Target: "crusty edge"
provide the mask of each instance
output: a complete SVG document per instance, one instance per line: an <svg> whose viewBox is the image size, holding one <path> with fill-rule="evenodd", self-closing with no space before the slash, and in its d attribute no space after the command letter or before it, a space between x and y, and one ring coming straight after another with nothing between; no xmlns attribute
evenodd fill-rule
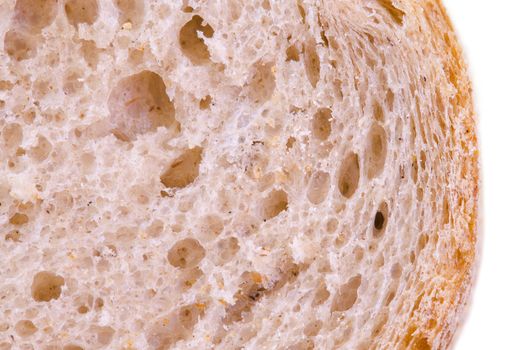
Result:
<svg viewBox="0 0 528 350"><path fill-rule="evenodd" d="M434 0L444 20L451 39L448 44L452 51L449 58L451 67L458 81L455 85L457 89L457 101L459 109L468 111L464 123L467 130L467 143L463 145L469 157L465 159L467 168L471 172L470 176L473 180L472 187L465 194L466 199L472 199L474 203L472 212L468 213L470 218L469 229L469 239L473 246L473 252L466 259L468 265L461 281L463 287L459 291L460 296L456 310L450 321L450 326L439 347L447 349L453 347L456 341L467 315L478 273L481 249L481 238L479 234L480 226L479 218L480 202L480 167L478 145L477 118L473 100L472 87L465 59L453 25L441 0ZM476 150L470 150L473 146Z"/></svg>
<svg viewBox="0 0 528 350"><path fill-rule="evenodd" d="M467 178L472 179L471 187L467 188L460 194L464 202L472 202L473 206L465 213L469 218L469 230L467 238L472 250L465 252L461 259L462 263L455 263L457 279L449 286L445 287L451 290L453 307L449 309L438 310L439 319L446 319L445 323L439 323L438 328L440 340L438 344L438 349L449 349L453 346L468 311L468 304L471 300L472 288L475 283L478 270L478 260L480 239L478 234L479 230L479 191L480 181L478 144L476 122L476 116L473 103L472 90L465 60L453 26L445 8L440 0L427 0L426 6L436 8L442 21L437 23L438 32L434 31L432 35L445 42L448 48L444 60L444 68L450 82L457 91L453 100L453 118L464 118L463 123L466 129L465 138L460 145L460 152L464 157L462 166L468 171ZM453 269L452 264L446 264L445 269ZM421 349L416 343L412 348ZM463 208L455 208L452 210L458 210Z"/></svg>

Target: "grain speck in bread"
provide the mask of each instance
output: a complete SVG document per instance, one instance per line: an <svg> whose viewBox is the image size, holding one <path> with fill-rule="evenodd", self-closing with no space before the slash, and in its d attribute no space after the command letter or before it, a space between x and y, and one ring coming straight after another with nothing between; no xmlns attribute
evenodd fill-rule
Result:
<svg viewBox="0 0 528 350"><path fill-rule="evenodd" d="M438 0L324 0L317 1L143 0L7 0L0 4L0 349L361 349L449 349L469 294L473 274L477 236L478 155L470 86L461 52L444 9Z"/></svg>

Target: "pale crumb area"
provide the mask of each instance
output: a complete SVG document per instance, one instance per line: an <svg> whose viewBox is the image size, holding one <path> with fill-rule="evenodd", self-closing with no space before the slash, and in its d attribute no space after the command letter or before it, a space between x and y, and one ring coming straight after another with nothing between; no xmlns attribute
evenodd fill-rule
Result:
<svg viewBox="0 0 528 350"><path fill-rule="evenodd" d="M437 1L379 1L79 0L11 0L0 2L0 304L0 350L177 349L418 349L448 349L470 288L475 244L477 152L469 87L455 37Z"/></svg>

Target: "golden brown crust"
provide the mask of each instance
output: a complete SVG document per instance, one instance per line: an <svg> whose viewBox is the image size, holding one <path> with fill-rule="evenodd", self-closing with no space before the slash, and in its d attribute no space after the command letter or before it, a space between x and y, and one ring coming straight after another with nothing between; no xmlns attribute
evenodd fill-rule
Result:
<svg viewBox="0 0 528 350"><path fill-rule="evenodd" d="M463 242L453 239L453 247L454 253L451 259L444 261L437 271L444 276L446 282L437 285L431 280L432 289L443 292L441 298L428 307L417 307L416 311L419 316L410 320L404 339L401 345L404 349L408 348L417 350L438 349L447 349L452 346L453 340L464 314L475 276L478 234L479 167L479 158L475 115L472 98L472 90L461 48L457 40L454 29L441 0L430 0L426 1L414 1L413 5L417 11L423 10L423 14L430 25L431 40L438 44L437 51L443 62L444 75L455 90L451 103L449 118L453 120L461 119L464 129L459 142L458 156L462 169L459 180L468 180L457 191L459 198L458 206L450 209L454 212L459 212L468 219L468 229L460 235ZM434 346L430 339L439 339ZM422 317L428 314L428 320Z"/></svg>

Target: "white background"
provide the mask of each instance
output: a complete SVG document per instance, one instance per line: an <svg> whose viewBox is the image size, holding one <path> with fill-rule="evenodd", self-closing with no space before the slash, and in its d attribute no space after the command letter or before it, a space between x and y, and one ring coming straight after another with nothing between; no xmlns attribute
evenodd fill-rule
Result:
<svg viewBox="0 0 528 350"><path fill-rule="evenodd" d="M464 49L474 86L475 102L479 120L483 190L482 189L481 230L483 240L479 273L473 299L465 325L459 334L454 350L528 350L528 124L528 0L443 0L452 20Z"/></svg>

